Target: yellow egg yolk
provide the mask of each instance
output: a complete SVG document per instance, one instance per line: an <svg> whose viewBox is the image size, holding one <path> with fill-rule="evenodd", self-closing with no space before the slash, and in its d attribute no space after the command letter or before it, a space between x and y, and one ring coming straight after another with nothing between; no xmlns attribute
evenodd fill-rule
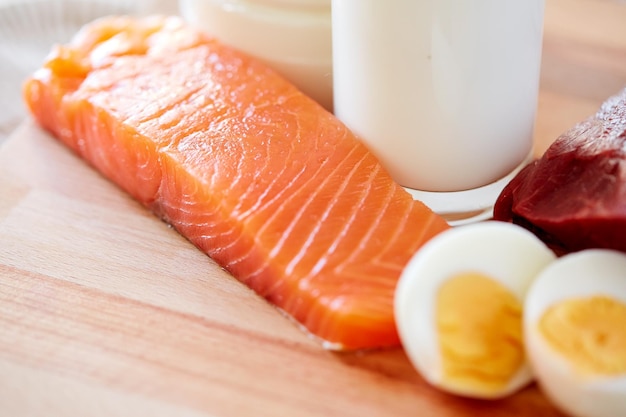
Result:
<svg viewBox="0 0 626 417"><path fill-rule="evenodd" d="M587 298L566 300L553 306L544 313L539 322L539 328L546 341L557 351L570 362L579 373L585 375L591 375L612 376L620 374L626 374L626 304L605 296L595 296Z"/></svg>
<svg viewBox="0 0 626 417"><path fill-rule="evenodd" d="M436 321L442 365L443 379L447 385L466 392L486 394L494 394L502 390L516 373L525 360L522 331L522 306L518 299L506 288L498 282L482 273L462 273L449 279L439 288L436 311Z"/></svg>

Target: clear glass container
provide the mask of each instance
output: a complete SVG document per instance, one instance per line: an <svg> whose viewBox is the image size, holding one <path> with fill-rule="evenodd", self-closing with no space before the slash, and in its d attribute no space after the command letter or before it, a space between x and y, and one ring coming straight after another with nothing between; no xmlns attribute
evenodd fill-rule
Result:
<svg viewBox="0 0 626 417"><path fill-rule="evenodd" d="M397 182L434 210L455 222L471 221L490 217L493 204L504 186L531 155L539 82L543 26L544 0L473 0L332 0L334 104L335 114L366 142Z"/></svg>

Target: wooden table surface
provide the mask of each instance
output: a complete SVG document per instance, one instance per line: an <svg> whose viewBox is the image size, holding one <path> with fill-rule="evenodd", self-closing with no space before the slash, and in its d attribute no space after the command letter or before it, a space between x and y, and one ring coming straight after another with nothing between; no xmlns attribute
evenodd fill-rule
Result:
<svg viewBox="0 0 626 417"><path fill-rule="evenodd" d="M27 120L0 149L0 415L13 417L34 416L411 416L560 416L534 385L503 401L485 402L455 398L431 388L413 371L402 350L341 354L324 351L272 307L215 265L211 260L67 151ZM547 0L542 84L536 133L538 154L563 131L594 112L602 101L626 86L626 3L610 0Z"/></svg>

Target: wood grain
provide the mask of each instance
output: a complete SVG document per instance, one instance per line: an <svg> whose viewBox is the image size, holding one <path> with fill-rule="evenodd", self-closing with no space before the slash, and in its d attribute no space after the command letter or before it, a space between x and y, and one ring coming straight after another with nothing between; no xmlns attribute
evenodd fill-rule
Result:
<svg viewBox="0 0 626 417"><path fill-rule="evenodd" d="M491 402L473 401L453 397L429 387L414 371L401 349L344 354L326 352L277 311L219 268L216 264L30 122L25 122L0 149L0 415L13 416L292 416L560 416L534 385L505 400ZM607 0L547 0L542 86L536 130L537 154L569 126L594 112L602 101L626 84L626 5Z"/></svg>

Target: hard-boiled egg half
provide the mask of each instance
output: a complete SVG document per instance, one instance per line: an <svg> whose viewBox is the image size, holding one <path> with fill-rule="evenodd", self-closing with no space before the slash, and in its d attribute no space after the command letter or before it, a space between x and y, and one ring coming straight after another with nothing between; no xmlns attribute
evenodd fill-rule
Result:
<svg viewBox="0 0 626 417"><path fill-rule="evenodd" d="M454 394L478 398L499 398L512 393L529 383L532 377L526 357L523 336L523 306L526 293L532 281L544 267L554 261L555 255L535 235L520 227L505 222L484 222L454 228L437 235L421 248L407 265L398 283L395 298L395 315L400 337L409 359L426 380L433 385Z"/></svg>
<svg viewBox="0 0 626 417"><path fill-rule="evenodd" d="M557 406L573 416L582 417L617 417L626 416L626 254L607 250L588 250L564 256L550 265L539 274L528 293L524 316L524 328L528 355L535 375L541 387Z"/></svg>

